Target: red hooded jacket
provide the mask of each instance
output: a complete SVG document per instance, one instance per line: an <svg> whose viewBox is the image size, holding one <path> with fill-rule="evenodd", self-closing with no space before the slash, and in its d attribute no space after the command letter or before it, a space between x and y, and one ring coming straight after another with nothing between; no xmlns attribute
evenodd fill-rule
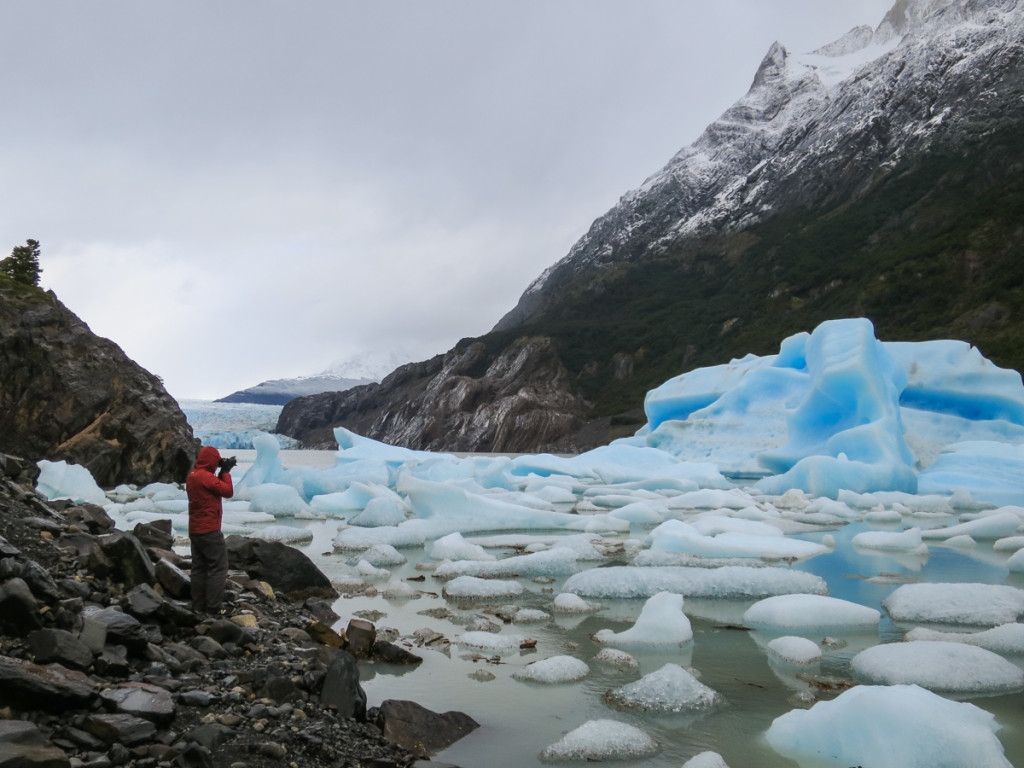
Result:
<svg viewBox="0 0 1024 768"><path fill-rule="evenodd" d="M222 498L231 498L233 494L233 485L230 473L224 472L219 479L216 474L217 466L221 457L217 449L211 446L205 446L200 449L195 466L187 477L186 486L189 503L189 533L206 533L220 530L222 517Z"/></svg>

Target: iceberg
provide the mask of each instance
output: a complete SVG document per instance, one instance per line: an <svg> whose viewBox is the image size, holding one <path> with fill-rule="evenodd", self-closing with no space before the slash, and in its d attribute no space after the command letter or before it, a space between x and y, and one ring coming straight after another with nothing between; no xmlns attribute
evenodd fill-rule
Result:
<svg viewBox="0 0 1024 768"><path fill-rule="evenodd" d="M658 670L643 677L639 680L608 692L605 697L606 701L616 707L658 712L694 712L705 711L718 705L721 700L720 694L702 683L692 674L675 663L667 663Z"/></svg>
<svg viewBox="0 0 1024 768"><path fill-rule="evenodd" d="M86 467L61 461L54 462L46 460L37 461L40 473L36 483L36 490L48 500L67 499L77 503L90 503L104 506L108 501L106 494L96 483L92 475Z"/></svg>
<svg viewBox="0 0 1024 768"><path fill-rule="evenodd" d="M787 664L803 666L813 665L819 662L822 655L820 647L813 641L803 637L786 635L781 637L773 638L767 645L768 654L772 660Z"/></svg>
<svg viewBox="0 0 1024 768"><path fill-rule="evenodd" d="M454 578L444 587L443 592L445 597L457 599L488 599L492 598L516 596L523 592L523 586L518 580L484 579L466 575Z"/></svg>
<svg viewBox="0 0 1024 768"><path fill-rule="evenodd" d="M588 675L590 670L586 663L574 657L564 655L551 657L540 661L533 662L514 672L513 677L518 680L550 684L561 684L581 681Z"/></svg>
<svg viewBox="0 0 1024 768"><path fill-rule="evenodd" d="M1024 655L1024 624L1016 623L1008 623L977 632L954 632L934 630L922 627L915 627L904 637L908 641L935 641L958 642L977 646L1001 655Z"/></svg>
<svg viewBox="0 0 1024 768"><path fill-rule="evenodd" d="M658 748L656 742L642 730L626 723L606 719L590 720L572 731L558 741L545 748L540 754L541 760L560 761L584 761L629 760L654 754Z"/></svg>
<svg viewBox="0 0 1024 768"><path fill-rule="evenodd" d="M769 597L754 604L743 614L742 622L748 626L775 631L811 631L821 629L863 631L877 628L882 615L875 609L837 598L822 595L802 594L792 594Z"/></svg>
<svg viewBox="0 0 1024 768"><path fill-rule="evenodd" d="M1024 670L995 653L970 644L941 641L923 640L915 642L887 643L869 648L852 657L851 668L855 679L860 683L889 685L912 684L937 692L960 695L991 695L1024 691Z"/></svg>
<svg viewBox="0 0 1024 768"><path fill-rule="evenodd" d="M993 715L969 703L951 701L916 685L871 686L861 685L844 692L834 700L818 702L808 710L794 710L775 719L765 735L770 746L778 753L793 760L842 768L859 765L875 768L935 768L939 766L971 766L975 768L1012 768L995 733L998 727Z"/></svg>
<svg viewBox="0 0 1024 768"><path fill-rule="evenodd" d="M882 605L894 621L921 623L959 624L992 627L1017 621L1024 612L1024 591L1010 586L979 583L919 583L901 585L884 599Z"/></svg>
<svg viewBox="0 0 1024 768"><path fill-rule="evenodd" d="M631 628L617 633L607 629L600 630L593 636L597 642L608 645L671 646L681 646L693 640L693 632L689 620L682 611L683 597L677 593L660 592L648 599L642 609L639 617Z"/></svg>
<svg viewBox="0 0 1024 768"><path fill-rule="evenodd" d="M611 566L604 568L587 570L569 577L563 587L564 591L574 593L582 597L607 598L648 598L662 591L676 592L688 597L723 598L761 598L775 595L797 593L824 594L828 591L824 579L814 574L777 567L725 566L717 568L705 568L681 566L649 567L625 566Z"/></svg>

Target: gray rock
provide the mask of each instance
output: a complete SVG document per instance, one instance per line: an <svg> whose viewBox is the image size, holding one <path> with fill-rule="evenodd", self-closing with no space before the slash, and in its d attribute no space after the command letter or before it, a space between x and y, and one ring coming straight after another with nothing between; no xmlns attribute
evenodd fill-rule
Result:
<svg viewBox="0 0 1024 768"><path fill-rule="evenodd" d="M337 593L326 576L303 552L279 542L265 541L233 535L226 538L230 567L245 570L251 578L269 582L275 591L292 600L307 599L311 597L321 597L338 598Z"/></svg>
<svg viewBox="0 0 1024 768"><path fill-rule="evenodd" d="M161 549L169 550L173 547L174 537L171 519L162 519L144 523L137 523L132 532L145 547L155 547Z"/></svg>
<svg viewBox="0 0 1024 768"><path fill-rule="evenodd" d="M386 738L416 754L436 754L479 727L477 722L464 713L452 711L441 714L435 713L411 701L385 700L377 710L376 723Z"/></svg>
<svg viewBox="0 0 1024 768"><path fill-rule="evenodd" d="M23 707L27 705L58 712L88 704L96 694L96 683L81 672L68 669L58 664L39 665L23 660L0 655L0 703Z"/></svg>
<svg viewBox="0 0 1024 768"><path fill-rule="evenodd" d="M28 638L29 648L36 662L42 664L53 662L57 662L65 666L85 670L92 664L94 655L87 645L68 631L57 629L42 629L31 632Z"/></svg>
<svg viewBox="0 0 1024 768"><path fill-rule="evenodd" d="M127 586L136 586L142 584L153 584L156 580L155 570L153 564L141 543L133 534L121 531L99 536L100 545L104 553L114 563L114 578L118 578Z"/></svg>
<svg viewBox="0 0 1024 768"><path fill-rule="evenodd" d="M164 598L151 587L147 582L131 589L126 595L121 604L127 612L141 620L150 619L160 614L165 602Z"/></svg>
<svg viewBox="0 0 1024 768"><path fill-rule="evenodd" d="M189 574L165 557L161 557L155 564L155 574L157 580L167 594L179 599L190 599L191 582Z"/></svg>
<svg viewBox="0 0 1024 768"><path fill-rule="evenodd" d="M212 659L223 659L227 657L228 653L220 643L210 637L200 635L193 638L189 644L205 656Z"/></svg>
<svg viewBox="0 0 1024 768"><path fill-rule="evenodd" d="M365 720L367 697L359 682L358 664L355 657L346 651L338 650L326 670L320 695L322 707L336 709L340 718L354 717L359 720Z"/></svg>
<svg viewBox="0 0 1024 768"><path fill-rule="evenodd" d="M99 698L107 707L121 713L144 718L162 726L168 725L173 719L175 712L175 705L172 695L166 690L157 686L144 683L129 682L102 692Z"/></svg>
<svg viewBox="0 0 1024 768"><path fill-rule="evenodd" d="M108 744L118 744L129 746L142 743L151 739L155 736L157 729L155 724L150 720L127 714L94 714L86 717L84 723L84 730Z"/></svg>
<svg viewBox="0 0 1024 768"><path fill-rule="evenodd" d="M70 761L64 751L50 743L33 723L15 720L0 720L0 768L68 768Z"/></svg>
<svg viewBox="0 0 1024 768"><path fill-rule="evenodd" d="M0 632L15 636L26 636L31 632L42 627L38 604L27 583L23 579L15 577L0 584Z"/></svg>

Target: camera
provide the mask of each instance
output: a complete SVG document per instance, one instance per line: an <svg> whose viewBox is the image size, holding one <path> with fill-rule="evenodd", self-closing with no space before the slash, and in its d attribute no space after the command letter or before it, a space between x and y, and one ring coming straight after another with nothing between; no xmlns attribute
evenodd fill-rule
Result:
<svg viewBox="0 0 1024 768"><path fill-rule="evenodd" d="M217 465L220 472L230 472L237 463L237 459L234 457L220 458Z"/></svg>

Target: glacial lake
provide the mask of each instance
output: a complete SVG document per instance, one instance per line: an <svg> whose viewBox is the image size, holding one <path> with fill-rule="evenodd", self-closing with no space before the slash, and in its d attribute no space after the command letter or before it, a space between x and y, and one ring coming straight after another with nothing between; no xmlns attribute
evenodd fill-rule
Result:
<svg viewBox="0 0 1024 768"><path fill-rule="evenodd" d="M590 719L611 719L637 725L657 741L660 749L653 757L602 764L677 768L696 754L709 750L720 753L731 768L767 768L798 765L774 752L762 737L774 718L802 705L792 697L807 690L826 700L838 694L823 690L790 667L770 662L765 646L775 635L738 627L743 612L756 601L685 599L684 610L693 625L694 642L672 651L625 649L639 661L639 668L616 668L593 660L603 646L591 638L600 629L627 630L638 616L645 600L597 600L604 610L583 616L552 613L551 604L567 577L543 584L523 577L524 594L517 598L465 604L442 597L444 583L418 564L433 564L424 548L401 549L409 562L390 568L392 580L404 580L420 594L416 599L386 599L381 595L342 596L335 604L341 630L357 612L376 611L384 615L373 619L378 631L395 630L406 646L417 631L427 629L446 638L412 649L424 662L409 669L361 662L362 683L372 707L387 699L410 699L437 712L456 710L470 714L482 727L432 759L469 768L524 768L544 765L540 751ZM822 647L823 661L811 671L820 678L850 681L849 661L856 653L880 642L897 642L911 626L896 626L881 607L882 600L903 582L983 582L1024 588L1024 575L1010 573L1004 565L1009 553L994 551L989 541L964 551L930 542L928 557L864 552L851 547L851 538L863 530L897 530L901 527L854 522L839 528L796 536L818 542L826 533L836 539L833 551L790 566L817 574L827 582L830 595L878 609L884 614L877 632L859 633L828 632L842 647ZM699 715L664 715L617 709L604 701L605 693L634 681L670 662L689 669L724 698L723 706ZM1024 766L1024 694L968 698L971 703L993 713L1002 727L998 734L1011 764ZM465 622L482 615L500 626L500 633L535 639L535 647L499 657L446 644L466 630ZM329 577L343 573L357 553L333 551L332 542L341 522L281 519L277 523L308 528L314 540L300 546ZM586 661L591 671L582 682L554 685L518 681L512 675L530 662L565 654ZM492 610L510 604L547 611L553 618L538 624L504 623ZM333 451L281 451L284 466L331 466ZM926 527L956 522L946 518L914 518L913 524ZM448 608L453 618L433 618L423 612ZM242 470L255 451L225 451L239 456ZM643 538L650 529L634 526L626 538ZM966 627L936 626L947 631L967 631ZM1011 661L1024 668L1024 657L1009 657ZM622 560L585 566L628 564ZM491 549L498 556L518 553Z"/></svg>

